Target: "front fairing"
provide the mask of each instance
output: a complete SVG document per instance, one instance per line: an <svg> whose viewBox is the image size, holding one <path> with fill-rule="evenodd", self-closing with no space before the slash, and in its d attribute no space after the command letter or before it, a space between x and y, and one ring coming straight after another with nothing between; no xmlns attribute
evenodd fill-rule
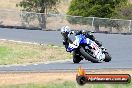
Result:
<svg viewBox="0 0 132 88"><path fill-rule="evenodd" d="M73 43L69 43L69 45L67 49L67 51L71 52L75 49L79 47L78 46L81 44L83 44L87 43L87 41L85 35L81 34L80 35L76 35L75 37L75 41L74 39Z"/></svg>
<svg viewBox="0 0 132 88"><path fill-rule="evenodd" d="M78 40L79 44L83 44L87 43L87 41L85 35L81 34L79 35L77 35L76 38Z"/></svg>

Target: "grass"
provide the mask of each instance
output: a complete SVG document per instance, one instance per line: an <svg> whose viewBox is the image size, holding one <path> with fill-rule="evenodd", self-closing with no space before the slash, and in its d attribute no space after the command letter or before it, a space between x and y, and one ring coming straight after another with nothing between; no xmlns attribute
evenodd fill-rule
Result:
<svg viewBox="0 0 132 88"><path fill-rule="evenodd" d="M132 84L132 83L128 84L86 84L83 86L81 86L75 83L76 82L68 81L64 81L66 82L58 83L51 83L44 85L46 84L40 85L42 84L25 84L19 85L5 86L0 87L1 88L131 88Z"/></svg>
<svg viewBox="0 0 132 88"><path fill-rule="evenodd" d="M60 60L67 59L71 58L71 54L70 54L66 52L64 47L56 47L52 45L41 45L25 44L18 43L6 41L0 41L0 65L15 64L31 63L42 62L49 61Z"/></svg>

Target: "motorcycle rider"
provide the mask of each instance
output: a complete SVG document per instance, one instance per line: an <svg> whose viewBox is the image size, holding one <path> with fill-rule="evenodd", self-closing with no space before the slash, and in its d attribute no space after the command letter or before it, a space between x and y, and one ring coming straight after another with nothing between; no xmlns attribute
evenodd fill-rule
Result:
<svg viewBox="0 0 132 88"><path fill-rule="evenodd" d="M75 31L77 32L71 31L71 30L69 26L65 26L61 28L61 33L63 37L63 45L65 45L66 51L70 42L71 43L72 43L71 39L68 37L73 34L77 35L84 34L86 38L88 38L93 41L100 47L102 47L102 44L97 40L96 39L91 33L90 31L80 30L82 31Z"/></svg>

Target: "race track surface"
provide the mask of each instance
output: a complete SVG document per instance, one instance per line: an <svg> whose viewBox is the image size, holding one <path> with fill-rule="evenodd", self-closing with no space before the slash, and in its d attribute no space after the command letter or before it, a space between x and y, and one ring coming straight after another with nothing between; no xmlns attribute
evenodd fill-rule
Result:
<svg viewBox="0 0 132 88"><path fill-rule="evenodd" d="M97 63L93 63L86 61L82 61L78 64L73 64L72 59L70 60L72 61L60 62L45 64L44 63L32 65L20 66L13 66L7 67L0 66L0 71L48 71L53 70L51 71L62 70L72 70L76 69L80 66L81 66L86 69L99 69L124 68L132 68L132 35L128 35L114 34L102 34L96 33L94 34L97 39L97 40L102 41L103 45L103 46L107 48L109 53L110 53L112 57L112 61L110 62ZM52 44L62 46L62 42L60 32L56 31L49 31L31 30L13 29L0 29L0 39L5 39L21 41L28 42L35 42L39 43ZM63 61L63 58L62 59Z"/></svg>

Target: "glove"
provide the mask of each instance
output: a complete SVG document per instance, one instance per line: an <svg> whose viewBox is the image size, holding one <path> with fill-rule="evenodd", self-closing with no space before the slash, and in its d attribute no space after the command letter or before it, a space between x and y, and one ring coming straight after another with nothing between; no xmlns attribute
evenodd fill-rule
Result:
<svg viewBox="0 0 132 88"><path fill-rule="evenodd" d="M64 39L63 41L63 45L67 45L68 43L68 41L67 43Z"/></svg>

